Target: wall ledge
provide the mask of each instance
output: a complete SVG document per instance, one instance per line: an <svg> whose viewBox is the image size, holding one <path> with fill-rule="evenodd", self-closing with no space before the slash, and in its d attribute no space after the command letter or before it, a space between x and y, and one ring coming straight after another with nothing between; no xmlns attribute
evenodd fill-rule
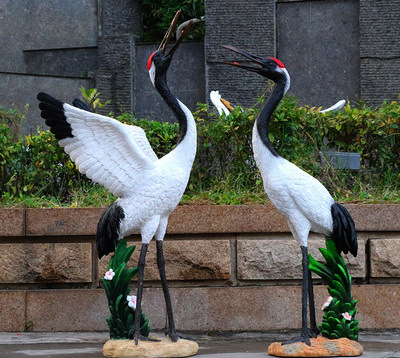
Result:
<svg viewBox="0 0 400 358"><path fill-rule="evenodd" d="M167 234L213 234L277 232L282 233L290 232L284 217L270 204L266 205L179 205L170 217ZM0 209L0 236L91 236L95 234L98 221L104 208L54 208L44 209L40 208L16 209ZM357 231L382 231L391 232L400 231L400 205L394 204L345 204L355 222Z"/></svg>

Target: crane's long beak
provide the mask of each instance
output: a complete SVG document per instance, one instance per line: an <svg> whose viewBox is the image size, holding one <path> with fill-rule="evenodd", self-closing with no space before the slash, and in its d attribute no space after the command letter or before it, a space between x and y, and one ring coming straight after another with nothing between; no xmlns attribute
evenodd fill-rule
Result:
<svg viewBox="0 0 400 358"><path fill-rule="evenodd" d="M262 58L261 57L252 55L246 52L229 45L222 45L222 47L239 54L247 58L253 62L263 67L265 66ZM260 67L255 67L241 64L235 61L236 62L223 62L221 63L237 67L254 72L258 72L260 69Z"/></svg>
<svg viewBox="0 0 400 358"><path fill-rule="evenodd" d="M181 10L178 10L175 15L167 31L164 36L164 37L158 49L160 51L165 55L166 49L169 42L176 28L178 19L181 12ZM174 45L166 55L167 56L172 56L184 38L186 37L193 22L191 20L182 32L179 38Z"/></svg>

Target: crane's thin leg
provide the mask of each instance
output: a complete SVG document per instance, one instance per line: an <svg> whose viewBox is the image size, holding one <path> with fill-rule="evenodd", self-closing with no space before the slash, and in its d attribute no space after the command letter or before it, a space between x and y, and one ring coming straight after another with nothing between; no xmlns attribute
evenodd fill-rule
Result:
<svg viewBox="0 0 400 358"><path fill-rule="evenodd" d="M310 319L310 329L312 338L315 338L321 333L316 323L315 305L314 294L311 272L312 271L308 270L308 293L309 299Z"/></svg>
<svg viewBox="0 0 400 358"><path fill-rule="evenodd" d="M297 342L301 342L305 343L310 346L311 345L310 338L310 332L307 323L307 310L308 288L308 275L309 267L308 250L306 246L301 246L302 256L303 283L302 284L302 329L300 337L296 337L290 340L283 343L284 344L289 344Z"/></svg>
<svg viewBox="0 0 400 358"><path fill-rule="evenodd" d="M133 337L137 346L139 340L156 341L158 340L151 339L147 337L142 336L140 333L141 308L143 291L144 271L145 265L145 261L148 248L148 244L142 244L138 265L138 276L137 299L135 316L134 329L134 333Z"/></svg>
<svg viewBox="0 0 400 358"><path fill-rule="evenodd" d="M310 339L310 335L307 323L307 313L308 279L309 267L308 248L305 246L301 246L302 254L303 281L302 294L302 331L301 336L304 340L303 342L307 344L307 345L311 345Z"/></svg>
<svg viewBox="0 0 400 358"><path fill-rule="evenodd" d="M176 331L173 315L171 299L167 282L165 266L165 262L163 250L163 240L156 240L157 250L157 263L160 275L166 306L168 320L169 332L169 336L172 342L176 342L180 338L187 339L191 339L188 337L186 337L179 334Z"/></svg>

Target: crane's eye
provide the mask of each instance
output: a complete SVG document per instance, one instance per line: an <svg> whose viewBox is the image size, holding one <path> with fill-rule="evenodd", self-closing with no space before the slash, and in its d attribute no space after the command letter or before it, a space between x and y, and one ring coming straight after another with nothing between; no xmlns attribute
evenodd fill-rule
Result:
<svg viewBox="0 0 400 358"><path fill-rule="evenodd" d="M154 55L156 52L154 52L149 56L148 60L147 65L148 70L150 70L152 64L152 60Z"/></svg>

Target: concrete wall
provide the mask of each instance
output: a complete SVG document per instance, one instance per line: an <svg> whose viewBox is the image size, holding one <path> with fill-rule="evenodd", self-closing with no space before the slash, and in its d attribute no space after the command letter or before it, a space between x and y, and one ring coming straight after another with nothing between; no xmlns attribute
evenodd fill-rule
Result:
<svg viewBox="0 0 400 358"><path fill-rule="evenodd" d="M206 84L207 95L213 90L219 90L222 97L236 105L240 104L247 107L255 104L255 98L261 95L267 86L265 79L250 72L226 66L220 63L224 61L244 60L234 53L222 48L221 45L231 45L248 52L264 56L273 56L275 52L275 0L256 0L252 1L230 0L205 0L206 35L205 40Z"/></svg>
<svg viewBox="0 0 400 358"><path fill-rule="evenodd" d="M292 84L289 93L299 97L300 103L312 106L328 106L343 98L352 100L365 99L370 105L380 105L384 99L397 100L400 91L398 38L400 33L399 8L399 1L349 0L312 0L222 1L206 1L206 34L205 43L207 91L219 89L224 97L234 103L249 106L254 104L254 98L268 89L267 82L257 75L230 68L226 68L217 62L239 58L220 48L221 43L230 44L249 52L267 57L276 56L283 61L292 77Z"/></svg>
<svg viewBox="0 0 400 358"><path fill-rule="evenodd" d="M180 206L171 215L165 240L166 267L178 329L196 331L271 331L300 328L301 296L301 251L291 235L284 218L270 205L244 206ZM24 322L31 322L35 331L54 331L107 330L105 319L109 314L104 290L99 287L99 280L106 271L109 257L97 260L94 235L102 208L76 209L0 209L0 305L0 331L18 331ZM400 205L346 205L355 222L359 241L359 253L356 259L349 254L345 259L353 279L353 296L358 299L358 317L361 329L400 329L400 323L398 319L400 287ZM144 310L153 329L163 329L166 317L155 257L155 245L153 241L149 248L145 277ZM325 246L323 236L311 235L309 241L310 252L314 257L321 258L317 248ZM318 283L316 287L316 306L321 307L328 294L325 285ZM136 266L140 250L140 240L137 234L127 239L137 246L129 265ZM317 309L318 321L323 311ZM135 291L135 282L131 286Z"/></svg>
<svg viewBox="0 0 400 358"><path fill-rule="evenodd" d="M97 0L49 1L40 1L21 0L17 1L0 1L0 47L2 55L0 59L0 104L6 108L14 105L23 110L26 104L30 105L27 119L23 125L23 132L28 133L35 130L38 124L42 123L37 106L36 94L40 91L46 91L66 100L80 94L79 87L83 86L89 88L94 86L93 76L96 69L97 23Z"/></svg>
<svg viewBox="0 0 400 358"><path fill-rule="evenodd" d="M205 90L204 42L182 43L175 54L170 66L167 76L168 85L173 94L193 111L197 109L197 102L206 102ZM171 122L176 120L176 118L155 89L151 83L147 69L147 62L148 58L153 52L157 50L159 44L150 45L138 44L135 48L135 63L134 88L133 92L134 96L134 112L138 118L146 118Z"/></svg>
<svg viewBox="0 0 400 358"><path fill-rule="evenodd" d="M359 1L317 1L277 2L277 57L283 61L291 76L291 87L289 93L301 99L301 103L311 106L330 106L342 99L358 100L360 93L360 65L358 16L359 12Z"/></svg>
<svg viewBox="0 0 400 358"><path fill-rule="evenodd" d="M301 103L313 106L328 106L343 98L355 100L361 97L370 104L379 105L385 98L397 100L400 89L400 56L398 42L400 31L399 13L400 0L254 0L247 1L205 0L206 32L204 47L200 43L187 45L176 54L169 73L170 88L193 111L197 103L206 101L211 90L220 90L221 94L233 103L247 107L255 104L255 99L268 89L265 79L252 73L222 65L221 61L238 59L236 55L221 48L221 44L230 44L262 56L277 56L284 62L292 77L292 86L289 93L298 96ZM30 106L23 132L34 131L41 122L35 96L38 91L45 90L65 101L69 101L80 95L79 87L98 87L103 101L111 99L113 104L102 111L107 114L111 110L117 114L124 110L131 111L138 116L170 121L174 119L151 86L144 64L156 45L142 46L137 39L141 31L140 0L93 0L49 1L5 0L0 3L0 47L2 54L0 61L0 105L10 108L13 104L23 110L27 102Z"/></svg>

